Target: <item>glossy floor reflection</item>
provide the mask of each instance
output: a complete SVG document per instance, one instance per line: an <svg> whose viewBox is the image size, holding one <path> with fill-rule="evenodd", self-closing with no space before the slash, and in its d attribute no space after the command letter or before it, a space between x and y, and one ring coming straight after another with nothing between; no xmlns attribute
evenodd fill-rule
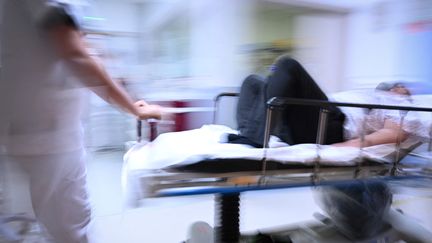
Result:
<svg viewBox="0 0 432 243"><path fill-rule="evenodd" d="M213 195L205 195L180 197L145 199L140 208L127 208L123 207L120 179L123 151L106 151L89 153L88 171L89 189L95 217L95 221L101 242L108 243L136 243L140 242L169 243L177 243L186 240L188 228L193 223L197 221L204 221L212 225L214 221L214 208ZM241 212L240 227L243 232L254 232L258 229L264 229L284 225L297 225L314 220L313 213L322 211L315 202L311 188L273 190L245 193L241 195ZM432 230L432 213L430 209L432 202L432 186L431 189L420 188L416 189L410 188L404 188L398 189L398 194L394 196L393 206L402 210L427 229Z"/></svg>

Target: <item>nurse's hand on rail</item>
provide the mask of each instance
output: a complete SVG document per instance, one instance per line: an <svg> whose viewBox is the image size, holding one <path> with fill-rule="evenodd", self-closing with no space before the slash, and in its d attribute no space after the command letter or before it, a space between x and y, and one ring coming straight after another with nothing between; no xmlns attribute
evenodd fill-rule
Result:
<svg viewBox="0 0 432 243"><path fill-rule="evenodd" d="M138 107L141 107L146 106L149 104L143 100L139 100L135 102L134 105Z"/></svg>
<svg viewBox="0 0 432 243"><path fill-rule="evenodd" d="M144 101L141 100L134 103L134 104L136 108L136 114L138 118L143 120L152 118L160 120L162 117L162 110L161 106L157 105L152 105L148 104Z"/></svg>

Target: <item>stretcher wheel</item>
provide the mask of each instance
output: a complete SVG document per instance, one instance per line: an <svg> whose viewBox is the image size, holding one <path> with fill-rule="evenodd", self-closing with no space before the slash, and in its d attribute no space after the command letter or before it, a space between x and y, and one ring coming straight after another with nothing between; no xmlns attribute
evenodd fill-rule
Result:
<svg viewBox="0 0 432 243"><path fill-rule="evenodd" d="M205 222L200 221L193 223L190 227L188 231L188 240L184 243L213 243L214 241L214 231L212 227L207 223Z"/></svg>

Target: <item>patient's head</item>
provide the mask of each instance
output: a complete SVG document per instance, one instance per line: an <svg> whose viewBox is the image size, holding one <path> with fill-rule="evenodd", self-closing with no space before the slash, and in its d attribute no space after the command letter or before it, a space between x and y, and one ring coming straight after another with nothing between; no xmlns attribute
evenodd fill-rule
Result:
<svg viewBox="0 0 432 243"><path fill-rule="evenodd" d="M409 90L403 82L381 82L376 88L376 90L386 91L395 93L401 95L405 95L410 96L411 94L410 90Z"/></svg>

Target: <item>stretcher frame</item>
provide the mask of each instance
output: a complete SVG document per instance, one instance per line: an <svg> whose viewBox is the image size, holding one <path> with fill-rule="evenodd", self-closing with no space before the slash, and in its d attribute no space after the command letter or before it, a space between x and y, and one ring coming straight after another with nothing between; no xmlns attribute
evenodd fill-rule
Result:
<svg viewBox="0 0 432 243"><path fill-rule="evenodd" d="M240 194L247 191L278 189L298 187L323 186L340 184L356 180L378 180L383 181L425 179L432 179L432 166L421 167L414 171L404 165L401 160L407 153L401 149L399 138L396 144L393 164L375 164L361 158L354 167L325 167L320 165L320 158L319 154L320 146L325 139L327 118L330 107L350 107L366 109L367 113L374 109L400 110L400 128L408 111L432 112L432 108L388 105L350 103L278 97L272 97L267 103L266 121L264 139L264 157L262 161L262 167L260 171L235 172L223 173L168 173L160 171L150 176L151 180L147 178L141 181L141 186L150 189L145 193L149 197L164 197L206 194L215 194L216 209L215 214L215 242L240 242L239 216ZM275 110L284 108L291 105L310 106L320 107L320 111L317 135L317 158L313 167L282 170L269 170L266 155L266 149L268 148L273 114ZM224 97L236 97L239 93L221 93L214 98L214 123L216 122L220 99ZM142 122L138 120L137 125L138 142L142 137ZM156 123L150 123L151 137L155 138L156 128ZM361 134L360 138L363 146L365 134ZM428 147L431 148L431 140Z"/></svg>

